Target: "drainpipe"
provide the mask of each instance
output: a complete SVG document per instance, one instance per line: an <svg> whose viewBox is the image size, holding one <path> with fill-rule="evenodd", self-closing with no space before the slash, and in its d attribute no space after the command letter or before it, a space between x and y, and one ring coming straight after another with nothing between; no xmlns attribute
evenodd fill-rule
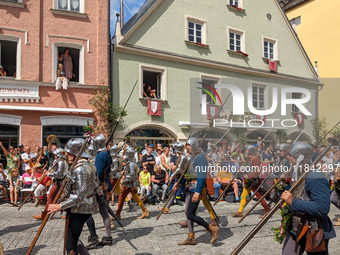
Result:
<svg viewBox="0 0 340 255"><path fill-rule="evenodd" d="M319 90L320 92L323 88L324 84L320 84L320 88L314 92L316 93L315 100L315 104L316 110L315 108L316 114L315 112L316 118L319 118ZM315 61L315 70L318 75L318 78L320 82L319 70L318 72L318 70L317 61Z"/></svg>
<svg viewBox="0 0 340 255"><path fill-rule="evenodd" d="M111 38L110 27L111 29L110 22L110 0L108 0L108 22L108 31L107 33L108 47L107 51L108 50L107 54L108 56L108 88L110 92L109 98L112 103L112 100L112 66L111 49Z"/></svg>

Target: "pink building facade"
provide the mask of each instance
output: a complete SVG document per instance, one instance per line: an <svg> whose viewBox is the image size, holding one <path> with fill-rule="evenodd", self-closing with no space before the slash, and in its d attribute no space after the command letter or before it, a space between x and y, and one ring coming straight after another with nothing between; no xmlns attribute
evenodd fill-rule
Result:
<svg viewBox="0 0 340 255"><path fill-rule="evenodd" d="M97 120L94 109L89 105L89 101L95 88L99 85L108 86L109 82L108 33L108 1L72 0L0 0L0 115L0 140L6 145L11 144L15 146L20 143L31 146L42 146L46 144L45 139L50 134L56 134L59 139L59 146L63 146L69 137L81 136L82 128L88 121L92 123ZM57 71L59 63L64 63L65 68L69 64L66 74L71 72L71 76L67 90L63 89L56 90ZM67 48L69 52L69 56L59 59ZM70 55L73 68L70 69Z"/></svg>

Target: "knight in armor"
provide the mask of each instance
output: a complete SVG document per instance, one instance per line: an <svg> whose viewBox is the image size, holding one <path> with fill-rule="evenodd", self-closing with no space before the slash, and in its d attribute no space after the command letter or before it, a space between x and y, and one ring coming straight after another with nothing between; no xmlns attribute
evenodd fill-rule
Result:
<svg viewBox="0 0 340 255"><path fill-rule="evenodd" d="M118 178L119 180L123 167L123 161L119 154L119 148L117 145L113 145L110 149L110 155L112 159L111 172L110 174L111 184L113 188L116 184L115 190L116 194L119 196L121 193L121 189L120 182L118 182L117 184Z"/></svg>
<svg viewBox="0 0 340 255"><path fill-rule="evenodd" d="M88 238L88 242L86 246L89 249L94 247L100 244L105 245L111 245L112 243L111 228L114 228L115 225L111 226L111 221L108 212L108 210L104 203L106 203L107 192L111 190L111 184L109 180L109 177L111 169L112 160L110 155L110 151L106 150L106 139L104 135L100 134L94 138L93 144L94 148L97 152L95 160L95 165L100 182L101 190L101 196L106 199L98 200L100 214L102 217L105 229L105 236L102 237L101 243L96 232L95 223L92 215L86 222L90 232L90 236Z"/></svg>
<svg viewBox="0 0 340 255"><path fill-rule="evenodd" d="M64 155L64 150L61 148L57 148L57 149L53 151L53 153L55 157L53 164L59 159L58 163L54 167L51 171L46 171L45 174L53 180L53 185L50 190L50 191L44 211L39 215L33 215L33 218L40 220L44 219L47 213L48 205L52 203L60 188L61 184L63 181L65 177L68 172L68 163L65 156Z"/></svg>
<svg viewBox="0 0 340 255"><path fill-rule="evenodd" d="M198 141L193 137L188 139L187 144L187 152L191 154L188 158L189 162L189 166L187 172L190 177L187 185L186 200L185 198L187 224L189 233L188 234L188 238L184 241L177 244L182 245L195 245L196 243L194 229L194 223L195 223L205 228L207 232L211 233L211 245L216 241L218 235L219 227L210 225L200 217L196 215L196 211L197 211L200 200L205 196L204 188L206 184L208 165L207 159L204 154L200 153L198 145ZM177 186L173 188L176 190Z"/></svg>
<svg viewBox="0 0 340 255"><path fill-rule="evenodd" d="M295 190L293 194L285 190L281 197L290 207L293 217L291 231L287 231L283 246L282 254L285 255L303 254L306 247L306 237L303 226L307 226L312 229L323 229L324 233L323 235L325 243L326 249L325 251L313 252L307 252L307 255L317 254L320 255L328 255L328 240L336 236L332 223L327 215L330 210L330 198L329 194L330 186L325 174L320 171L306 168L314 154L312 146L302 142L295 142L287 149L289 162L294 166L292 177L292 182L296 181L305 171L309 171L308 176L300 186ZM298 237L302 238L296 242Z"/></svg>
<svg viewBox="0 0 340 255"><path fill-rule="evenodd" d="M118 201L118 208L116 212L115 213L119 220L121 217L121 211L123 207L124 203L125 200L128 194L131 193L132 197L142 209L143 213L142 216L138 217L138 219L143 219L149 216L149 214L143 203L139 197L137 193L137 189L139 185L138 176L138 167L136 163L134 158L135 154L135 150L130 146L129 145L126 149L126 156L127 162L124 170L120 173L123 174L122 181L123 188Z"/></svg>
<svg viewBox="0 0 340 255"><path fill-rule="evenodd" d="M249 155L248 159L246 163L247 167L251 167L247 169L249 173L250 174L246 174L242 177L245 179L245 183L241 197L240 206L238 212L234 213L230 213L235 217L242 217L243 215L243 210L246 203L247 196L251 193L253 189L254 193L260 184L261 178L260 180L261 168L261 161L257 155L257 148L253 145L248 145L247 147L249 154ZM269 208L264 198L261 202L261 204L265 210L265 214L261 216L259 217L262 218L269 212ZM262 197L262 195L259 190L256 194L255 194L258 200Z"/></svg>
<svg viewBox="0 0 340 255"><path fill-rule="evenodd" d="M55 212L69 210L70 212L69 222L67 236L67 244L66 246L67 254L78 254L85 255L89 254L82 242L79 239L82 230L85 223L90 216L98 212L98 205L95 193L99 191L99 180L95 166L87 160L91 157L88 153L83 152L80 157L73 171L68 173L66 176L67 183L65 187L65 198L67 199L59 204L50 204L48 207L48 214ZM85 140L81 138L73 138L67 143L66 148L67 156L69 163L73 163Z"/></svg>

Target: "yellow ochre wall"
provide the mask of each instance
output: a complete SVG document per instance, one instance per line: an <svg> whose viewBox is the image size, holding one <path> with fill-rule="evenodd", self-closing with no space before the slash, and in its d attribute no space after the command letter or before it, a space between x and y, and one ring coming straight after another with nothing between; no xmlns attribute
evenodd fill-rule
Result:
<svg viewBox="0 0 340 255"><path fill-rule="evenodd" d="M314 65L314 61L318 61L318 68L321 79L321 83L325 84L323 89L319 93L319 116L326 119L329 128L333 127L340 119L340 67L339 63L340 57L340 0L311 0L290 10L286 11L289 21L301 15L301 24L296 27L297 34L310 59Z"/></svg>

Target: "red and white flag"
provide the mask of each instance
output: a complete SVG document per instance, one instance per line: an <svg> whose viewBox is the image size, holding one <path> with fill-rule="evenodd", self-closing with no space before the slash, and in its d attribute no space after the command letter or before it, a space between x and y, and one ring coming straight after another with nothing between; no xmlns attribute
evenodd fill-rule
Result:
<svg viewBox="0 0 340 255"><path fill-rule="evenodd" d="M207 118L208 120L215 119L218 113L218 107L216 106L208 105L207 108Z"/></svg>
<svg viewBox="0 0 340 255"><path fill-rule="evenodd" d="M264 124L266 121L266 115L257 115L257 120L260 120L258 121L262 120Z"/></svg>
<svg viewBox="0 0 340 255"><path fill-rule="evenodd" d="M296 113L296 118L298 126L299 125L304 124L304 117L302 113Z"/></svg>
<svg viewBox="0 0 340 255"><path fill-rule="evenodd" d="M147 103L147 113L148 115L161 116L161 102L148 100Z"/></svg>

